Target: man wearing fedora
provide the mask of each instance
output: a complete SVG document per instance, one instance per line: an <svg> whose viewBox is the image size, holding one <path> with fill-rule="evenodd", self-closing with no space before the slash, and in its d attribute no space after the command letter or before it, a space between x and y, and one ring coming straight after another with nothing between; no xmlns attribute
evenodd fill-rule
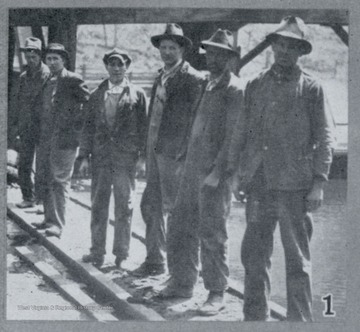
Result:
<svg viewBox="0 0 360 332"><path fill-rule="evenodd" d="M41 187L44 188L41 195L44 205L45 220L40 223L33 223L36 228L45 229L45 235L60 237L66 220L66 203L72 174L84 118L83 105L89 99L89 92L84 82L79 75L67 70L65 66L69 60L69 56L63 45L55 43L50 43L45 51L45 62L50 69L51 75L45 82L37 99L39 106L38 122L40 133L38 156L38 165L41 175Z"/></svg>
<svg viewBox="0 0 360 332"><path fill-rule="evenodd" d="M186 155L188 139L193 119L197 101L199 97L203 78L201 74L193 68L183 58L185 53L192 45L191 40L184 36L181 27L176 24L167 24L164 34L151 37L152 44L159 50L164 66L159 72L152 89L149 110L149 121L147 143L147 184L141 200L141 211L146 227L146 244L147 256L145 262L132 273L138 276L158 275L165 272L165 252L166 246L165 219L169 225L171 221L171 214L177 193L181 169ZM168 262L168 267L171 271L172 262Z"/></svg>
<svg viewBox="0 0 360 332"><path fill-rule="evenodd" d="M113 187L115 206L115 215L113 253L116 257L115 262L116 267L121 267L121 262L128 257L131 234L132 204L132 197L134 193L136 165L144 167L147 119L146 110L146 100L144 91L131 83L125 75L131 63L131 59L127 52L115 48L104 55L103 59L109 78L102 82L96 90L91 94L86 110L87 117L81 139L79 157L81 161L79 170L83 173L88 170L88 159L91 155L92 167L92 182L91 186L92 200L91 225L91 244L90 254L83 256L83 261L92 263L99 268L104 261L111 189Z"/></svg>
<svg viewBox="0 0 360 332"><path fill-rule="evenodd" d="M189 142L187 155L178 195L173 213L173 219L169 226L168 233L168 260L173 262L173 266L168 284L159 294L159 298L182 297L191 297L198 277L199 263L199 253L201 252L202 275L205 287L209 292L208 300L200 307L200 315L215 315L224 308L224 293L227 287L227 279L229 275L229 270L227 261L228 251L227 219L229 215L231 199L231 192L230 183L226 173L227 167L227 153L234 125L242 106L242 92L239 78L229 71L228 61L239 54L232 47L232 33L226 30L218 29L210 39L202 42L202 46L206 51L206 61L210 76L208 82L203 86L202 97L197 110Z"/></svg>
<svg viewBox="0 0 360 332"><path fill-rule="evenodd" d="M24 53L27 64L25 71L21 73L20 77L18 93L16 100L17 105L15 110L16 120L16 126L14 127L17 133L12 133L12 137L19 135L20 139L18 172L19 182L23 199L21 203L15 205L20 208L26 208L33 207L38 200L40 200L38 186L36 181L34 191L34 184L32 180L32 169L38 137L38 129L36 125L36 119L35 98L41 90L43 84L50 72L48 67L41 61L42 49L42 43L40 39L34 37L30 37L26 39L24 48L19 49Z"/></svg>
<svg viewBox="0 0 360 332"><path fill-rule="evenodd" d="M238 190L242 190L247 195L246 212L247 225L242 244L241 259L245 269L244 312L244 320L267 320L269 316L270 277L271 259L273 248L273 234L278 220L285 254L287 301L287 319L291 321L312 321L311 265L309 245L312 233L312 221L311 212L316 210L321 204L323 199L323 184L327 180L332 157L332 117L325 105L324 91L318 81L299 67L297 63L300 56L311 53L312 45L305 38L305 24L300 18L289 16L282 20L278 29L267 36L271 43L274 56L274 64L248 83L245 90L245 118L240 118L235 130L229 153L229 167L234 170L240 162L238 177L239 182Z"/></svg>

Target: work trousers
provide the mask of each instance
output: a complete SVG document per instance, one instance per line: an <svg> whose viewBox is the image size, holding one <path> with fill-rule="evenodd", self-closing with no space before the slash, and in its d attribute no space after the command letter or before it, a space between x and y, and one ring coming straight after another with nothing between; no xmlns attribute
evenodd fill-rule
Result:
<svg viewBox="0 0 360 332"><path fill-rule="evenodd" d="M25 135L21 135L20 140L19 158L18 169L19 183L24 201L31 201L31 202L35 201L35 198L34 185L32 178L33 162L34 162L35 148L36 146L34 138L29 134Z"/></svg>
<svg viewBox="0 0 360 332"><path fill-rule="evenodd" d="M305 198L308 192L303 190L291 192L277 191L267 191L260 187L251 189L246 206L246 215L247 225L242 244L241 253L241 259L245 269L244 312L244 317L246 321L259 320L266 320L269 316L269 308L268 303L271 289L270 282L271 257L273 250L273 234L278 220L279 222L281 238L285 254L287 301L287 319L291 321L312 321L311 265L309 244L312 233L312 216L306 212L305 203Z"/></svg>
<svg viewBox="0 0 360 332"><path fill-rule="evenodd" d="M197 282L199 267L199 251L201 252L202 276L204 281L204 285L207 290L219 292L226 290L228 282L227 279L229 275L228 260L228 246L227 219L230 213L231 195L231 190L228 181L220 181L218 187L212 188L202 185L206 176L201 176L199 181L192 181L185 176L181 185L174 210L173 217L169 224L168 235L168 261L173 263L173 268L171 272L171 276L175 283L187 288L193 288Z"/></svg>
<svg viewBox="0 0 360 332"><path fill-rule="evenodd" d="M183 163L162 155L150 151L150 156L148 156L147 173L147 184L142 197L141 206L142 217L146 225L146 248L147 252L146 263L151 264L164 264L166 256L166 227L165 222L169 223L172 217L172 212L177 194L179 185L179 179L181 175L181 168ZM170 272L172 267L170 264L168 267Z"/></svg>
<svg viewBox="0 0 360 332"><path fill-rule="evenodd" d="M131 155L124 155L122 164L114 166L108 165L104 165L98 166L94 161L92 172L91 198L92 200L91 225L91 237L92 245L90 251L96 255L102 255L106 254L106 242L107 228L109 216L109 208L111 193L113 187L114 201L115 205L114 210L115 219L114 228L113 255L125 260L128 256L131 236L131 224L133 207L132 207L135 190L136 159Z"/></svg>
<svg viewBox="0 0 360 332"><path fill-rule="evenodd" d="M41 141L37 150L37 161L39 169L39 174L36 178L41 189L40 199L43 199L45 219L46 223L54 224L61 228L65 227L66 217L66 207L68 199L71 182L71 177L73 172L73 168L77 153L77 148L64 150L57 148L56 143L52 142Z"/></svg>

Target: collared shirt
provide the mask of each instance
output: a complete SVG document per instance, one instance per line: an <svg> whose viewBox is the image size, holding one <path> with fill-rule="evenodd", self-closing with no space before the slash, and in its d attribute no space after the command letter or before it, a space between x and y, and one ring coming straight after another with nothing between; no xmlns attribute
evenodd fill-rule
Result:
<svg viewBox="0 0 360 332"><path fill-rule="evenodd" d="M118 84L114 84L110 82L110 79L108 82L108 89L105 93L104 98L105 101L109 95L110 94L121 94L126 86L128 86L128 79L125 77L122 81L122 82Z"/></svg>
<svg viewBox="0 0 360 332"><path fill-rule="evenodd" d="M183 60L181 58L174 66L169 69L166 70L165 67L161 70L161 84L164 85L169 78L174 76L176 73L180 68L180 66Z"/></svg>
<svg viewBox="0 0 360 332"><path fill-rule="evenodd" d="M214 79L210 79L208 83L207 82L206 91L210 91L214 89L218 84L224 76L225 72L224 70L223 73Z"/></svg>

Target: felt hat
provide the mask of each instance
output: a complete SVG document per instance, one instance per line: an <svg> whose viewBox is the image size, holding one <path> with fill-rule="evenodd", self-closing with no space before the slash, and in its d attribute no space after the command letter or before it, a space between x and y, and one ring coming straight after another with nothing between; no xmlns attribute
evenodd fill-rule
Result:
<svg viewBox="0 0 360 332"><path fill-rule="evenodd" d="M45 50L45 55L49 53L52 53L59 54L65 58L67 60L69 60L69 53L68 53L63 45L58 43L50 43L46 49Z"/></svg>
<svg viewBox="0 0 360 332"><path fill-rule="evenodd" d="M301 46L302 54L309 54L312 50L312 46L310 42L306 38L306 32L307 28L304 22L301 18L293 16L288 16L283 18L278 27L275 31L269 34L266 38L271 41L275 40L279 36L280 36L297 40Z"/></svg>
<svg viewBox="0 0 360 332"><path fill-rule="evenodd" d="M34 37L30 37L25 40L25 44L23 48L20 48L20 51L26 52L27 51L34 51L38 53L41 53L42 51L42 43L40 39Z"/></svg>
<svg viewBox="0 0 360 332"><path fill-rule="evenodd" d="M202 48L206 49L206 46L210 46L220 48L234 54L239 55L239 52L234 48L232 44L233 38L233 34L228 30L219 29L207 40L202 41L201 44Z"/></svg>
<svg viewBox="0 0 360 332"><path fill-rule="evenodd" d="M177 43L181 46L183 46L186 48L191 48L192 44L192 41L188 38L184 36L182 28L177 24L173 23L168 23L167 25L166 23L166 28L164 34L152 36L151 41L154 47L159 48L161 40L166 40L166 39L175 41Z"/></svg>

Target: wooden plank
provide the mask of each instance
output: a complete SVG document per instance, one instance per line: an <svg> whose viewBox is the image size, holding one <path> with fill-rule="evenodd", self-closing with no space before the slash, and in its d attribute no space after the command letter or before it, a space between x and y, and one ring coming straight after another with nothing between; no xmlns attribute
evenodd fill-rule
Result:
<svg viewBox="0 0 360 332"><path fill-rule="evenodd" d="M35 252L37 245L31 245L33 246L19 247L14 247L15 252L26 261L32 264L37 271L43 276L46 281L59 291L61 295L70 300L78 308L87 312L90 316L99 321L118 321L118 319L105 310L98 310L101 306L97 303L81 289L80 285L65 278L61 275L59 271L44 261L40 261Z"/></svg>

